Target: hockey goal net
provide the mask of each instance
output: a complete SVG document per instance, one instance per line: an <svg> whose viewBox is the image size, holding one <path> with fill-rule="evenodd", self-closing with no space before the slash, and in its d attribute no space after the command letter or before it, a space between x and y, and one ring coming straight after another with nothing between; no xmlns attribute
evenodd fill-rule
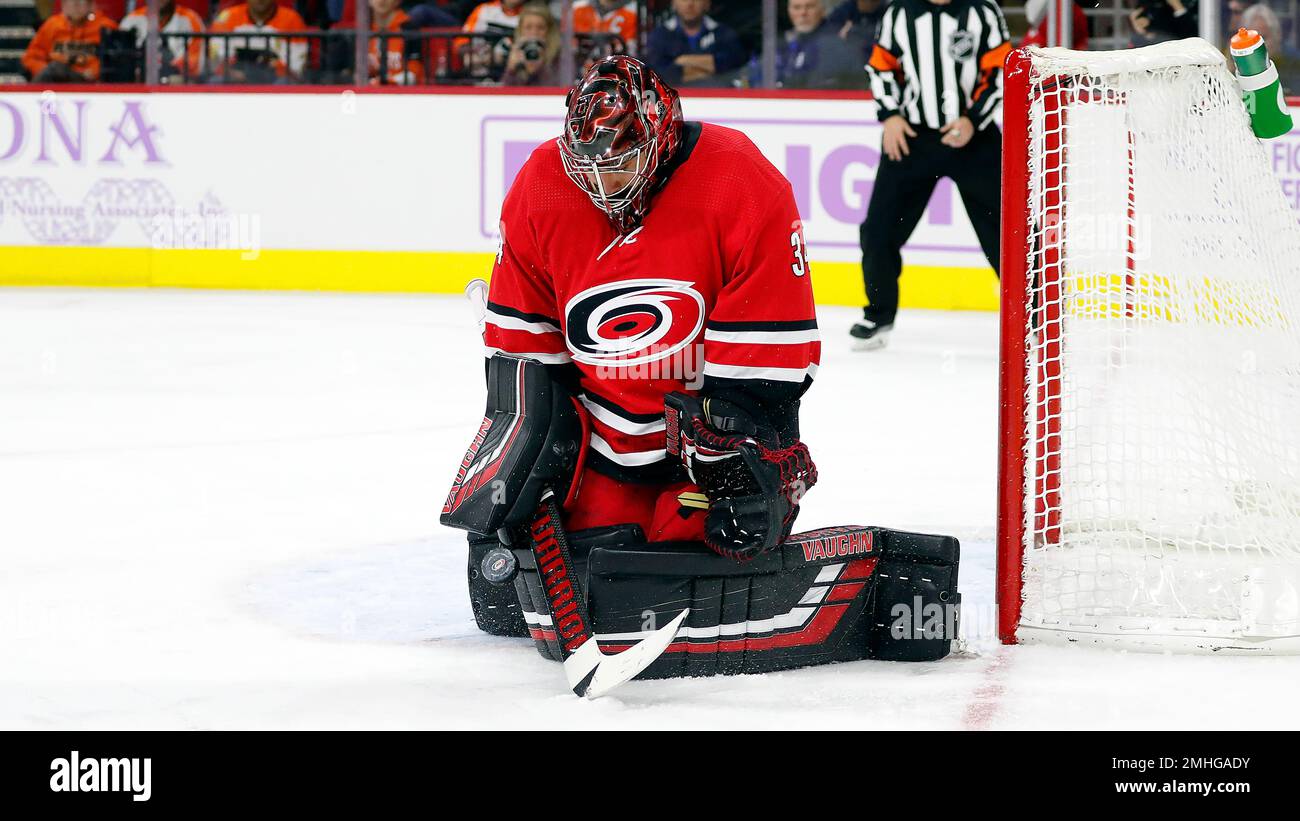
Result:
<svg viewBox="0 0 1300 821"><path fill-rule="evenodd" d="M1033 48L1011 54L1005 74L999 536L999 633L1004 642L1055 639L1144 649L1298 651L1300 644L1300 227L1271 170L1267 149L1253 136L1237 84L1220 53L1201 39L1120 52L1085 52Z"/></svg>

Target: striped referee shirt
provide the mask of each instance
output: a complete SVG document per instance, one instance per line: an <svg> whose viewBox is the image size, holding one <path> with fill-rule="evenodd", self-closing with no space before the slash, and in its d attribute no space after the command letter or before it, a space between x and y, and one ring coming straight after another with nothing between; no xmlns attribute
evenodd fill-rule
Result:
<svg viewBox="0 0 1300 821"><path fill-rule="evenodd" d="M965 115L981 130L991 123L1002 95L1002 65L1010 49L1007 26L999 6L992 0L955 0L943 6L925 0L894 0L881 20L878 40L866 65L873 95L878 102L880 122L899 113L912 125L938 129Z"/></svg>

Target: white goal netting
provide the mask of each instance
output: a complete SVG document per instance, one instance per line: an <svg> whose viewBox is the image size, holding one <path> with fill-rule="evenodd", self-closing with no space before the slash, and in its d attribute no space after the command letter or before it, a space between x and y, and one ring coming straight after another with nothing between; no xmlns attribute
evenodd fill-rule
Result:
<svg viewBox="0 0 1300 821"><path fill-rule="evenodd" d="M1027 279L1025 536L1020 634L1049 633L1163 649L1180 644L1202 649L1279 647L1300 634L1300 227L1273 174L1266 148L1253 136L1238 87L1221 54L1203 40L1188 40L1134 51L1094 53L1032 48L1029 81L1029 206Z"/></svg>

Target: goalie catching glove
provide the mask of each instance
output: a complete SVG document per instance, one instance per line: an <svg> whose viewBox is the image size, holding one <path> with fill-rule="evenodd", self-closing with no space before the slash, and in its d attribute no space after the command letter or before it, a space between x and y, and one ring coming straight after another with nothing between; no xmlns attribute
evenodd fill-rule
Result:
<svg viewBox="0 0 1300 821"><path fill-rule="evenodd" d="M717 554L745 562L781 544L789 536L804 493L816 483L817 472L806 445L800 442L781 448L774 432L761 426L735 405L718 399L693 397L683 393L670 393L666 398L666 429L668 454L680 457L689 477L710 500L705 522L705 542Z"/></svg>

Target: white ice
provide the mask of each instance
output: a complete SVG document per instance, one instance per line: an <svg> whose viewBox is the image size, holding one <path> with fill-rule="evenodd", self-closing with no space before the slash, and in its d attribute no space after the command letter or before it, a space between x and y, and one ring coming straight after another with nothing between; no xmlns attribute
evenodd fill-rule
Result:
<svg viewBox="0 0 1300 821"><path fill-rule="evenodd" d="M799 526L860 523L953 533L961 538L966 650L936 664L859 662L770 675L631 683L604 700L589 703L567 693L559 667L538 657L529 640L491 638L476 631L466 599L463 536L436 523L440 503L482 412L482 365L470 311L461 298L129 290L0 289L0 728L913 728L1300 727L1294 690L1300 658L1156 656L1077 648L1000 647L993 638L992 563L996 440L996 322L993 314L904 312L887 351L852 355L844 343L853 311L829 307L820 313L825 340L821 375L805 401L803 429L822 471Z"/></svg>

